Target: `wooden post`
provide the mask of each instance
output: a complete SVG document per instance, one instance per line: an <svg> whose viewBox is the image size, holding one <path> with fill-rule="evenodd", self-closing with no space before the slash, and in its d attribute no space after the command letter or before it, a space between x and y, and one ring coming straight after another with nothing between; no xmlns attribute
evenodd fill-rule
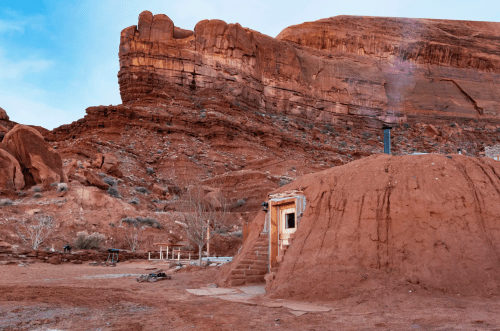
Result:
<svg viewBox="0 0 500 331"><path fill-rule="evenodd" d="M270 257L270 262L275 262L278 254L278 206L273 206L270 200L269 205L271 214L270 221L270 239L271 245L269 259Z"/></svg>
<svg viewBox="0 0 500 331"><path fill-rule="evenodd" d="M207 256L210 256L209 250L210 246L210 229L209 220L207 220Z"/></svg>
<svg viewBox="0 0 500 331"><path fill-rule="evenodd" d="M166 260L168 260L169 248L169 246L167 246Z"/></svg>
<svg viewBox="0 0 500 331"><path fill-rule="evenodd" d="M150 258L151 252L148 252L148 260L151 260L151 256Z"/></svg>
<svg viewBox="0 0 500 331"><path fill-rule="evenodd" d="M162 258L162 246L160 246L160 261Z"/></svg>

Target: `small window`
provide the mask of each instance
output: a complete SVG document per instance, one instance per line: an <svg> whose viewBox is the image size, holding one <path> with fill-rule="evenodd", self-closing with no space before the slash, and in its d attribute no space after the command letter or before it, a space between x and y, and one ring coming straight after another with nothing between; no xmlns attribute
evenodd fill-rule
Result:
<svg viewBox="0 0 500 331"><path fill-rule="evenodd" d="M288 213L290 214L285 214L285 219L286 223L285 225L286 229L294 228L296 227L295 222L295 213Z"/></svg>

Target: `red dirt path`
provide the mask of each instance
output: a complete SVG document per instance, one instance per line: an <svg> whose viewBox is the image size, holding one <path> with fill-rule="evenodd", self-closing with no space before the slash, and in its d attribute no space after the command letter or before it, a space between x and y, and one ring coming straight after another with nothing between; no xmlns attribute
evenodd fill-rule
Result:
<svg viewBox="0 0 500 331"><path fill-rule="evenodd" d="M40 263L33 264L28 267L10 266L1 266L0 293L0 330L250 330L358 330L362 329L399 330L421 329L426 330L483 330L500 329L500 319L497 313L500 308L500 299L496 296L488 298L464 297L428 294L424 290L411 292L403 288L393 291L377 290L349 297L342 300L321 303L332 308L330 312L304 315L299 317L293 316L284 308L270 308L260 305L253 306L230 302L210 297L197 297L186 292L185 288L198 288L213 283L217 270L211 268L174 274L172 280L155 283L137 283L134 277L107 279L92 278L78 279L87 276L146 273L145 268L152 266L147 262L123 262L115 268L65 264L56 266Z"/></svg>

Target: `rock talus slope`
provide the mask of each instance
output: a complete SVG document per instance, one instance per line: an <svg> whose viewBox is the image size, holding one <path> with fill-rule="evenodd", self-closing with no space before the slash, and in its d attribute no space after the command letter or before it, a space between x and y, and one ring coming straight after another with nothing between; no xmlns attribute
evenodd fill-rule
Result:
<svg viewBox="0 0 500 331"><path fill-rule="evenodd" d="M376 155L339 167L303 177L280 190L303 188L307 201L307 207L294 239L270 288L274 295L321 299L337 299L349 296L365 286L394 286L409 284L416 290L420 289L457 294L476 294L485 295L500 293L500 225L499 221L500 207L500 163L491 159L455 155L451 158L437 155L403 156Z"/></svg>

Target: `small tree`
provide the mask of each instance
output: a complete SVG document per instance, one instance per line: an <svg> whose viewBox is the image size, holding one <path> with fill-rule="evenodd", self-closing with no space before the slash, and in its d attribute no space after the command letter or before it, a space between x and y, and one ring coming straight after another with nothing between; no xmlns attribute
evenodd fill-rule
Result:
<svg viewBox="0 0 500 331"><path fill-rule="evenodd" d="M34 250L37 250L42 243L51 235L54 230L56 223L52 216L37 215L27 221L23 219L19 221L16 225L16 230L18 234L24 242L24 243L30 247Z"/></svg>
<svg viewBox="0 0 500 331"><path fill-rule="evenodd" d="M135 252L139 247L142 242L140 238L140 234L144 231L146 227L139 222L126 222L127 219L121 219L119 227L122 228L125 234L125 239L129 246L132 252ZM127 225L126 226L122 223L127 223Z"/></svg>
<svg viewBox="0 0 500 331"><path fill-rule="evenodd" d="M217 231L227 222L228 206L221 192L219 192L208 199L204 192L203 188L199 185L189 186L183 200L184 208L184 225L187 237L194 243L198 245L199 251L199 264L201 267L202 257L202 253L203 247L217 236Z"/></svg>

